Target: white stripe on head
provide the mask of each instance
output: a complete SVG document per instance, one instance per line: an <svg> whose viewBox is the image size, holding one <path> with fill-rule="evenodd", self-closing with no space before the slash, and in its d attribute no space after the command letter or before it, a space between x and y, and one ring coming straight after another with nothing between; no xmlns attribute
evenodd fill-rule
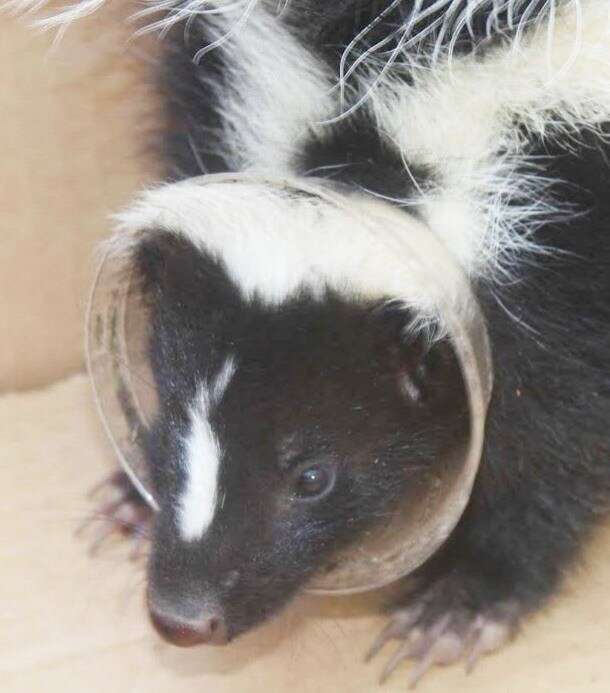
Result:
<svg viewBox="0 0 610 693"><path fill-rule="evenodd" d="M190 541L201 539L211 524L214 517L218 501L218 474L222 456L222 449L210 422L211 411L221 400L236 369L234 357L230 356L225 361L221 369L210 384L206 384L200 388L195 402L190 411L191 428L185 442L184 469L186 476L184 489L179 502L178 521L180 534L183 540Z"/></svg>
<svg viewBox="0 0 610 693"><path fill-rule="evenodd" d="M212 404L215 405L220 402L236 370L235 360L233 356L230 356L226 358L221 369L215 377L211 389L211 394Z"/></svg>
<svg viewBox="0 0 610 693"><path fill-rule="evenodd" d="M149 230L163 229L187 239L197 248L219 260L228 276L246 301L256 300L275 307L305 289L314 297L324 298L329 288L350 299L382 301L392 297L416 313L418 327L437 328L440 306L461 304L466 295L462 290L462 276L455 267L443 275L443 282L431 281L447 254L425 226L415 217L369 196L342 194L303 179L268 179L262 174L238 173L196 178L169 184L142 193L130 209L118 216L119 230L106 245L107 252L114 256L129 255Z"/></svg>

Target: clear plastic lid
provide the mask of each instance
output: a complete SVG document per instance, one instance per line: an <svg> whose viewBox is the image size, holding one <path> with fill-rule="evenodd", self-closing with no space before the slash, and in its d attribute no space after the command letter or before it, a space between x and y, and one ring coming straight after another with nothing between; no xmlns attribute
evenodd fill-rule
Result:
<svg viewBox="0 0 610 693"><path fill-rule="evenodd" d="M486 412L492 386L491 360L484 319L466 277L457 264L431 232L427 231L408 245L409 257L405 272L418 271L420 284L428 286L441 322L451 340L461 367L469 404L470 422L468 440L458 442L449 456L436 462L426 475L408 489L404 500L388 520L333 557L309 584L309 591L323 594L345 594L378 588L411 572L433 554L452 532L468 502L482 453ZM88 309L86 344L88 367L100 416L122 466L138 490L153 509L157 509L147 469L141 438L155 416L158 400L148 355L151 321L129 252L116 252L111 246L101 261L94 284ZM196 180L201 186L227 185L262 185L286 192L315 195L351 216L366 217L369 225L392 223L393 233L399 235L406 216L381 203L370 204L314 181L277 180L248 174L228 175L204 176ZM408 296L395 296L399 300L408 301Z"/></svg>

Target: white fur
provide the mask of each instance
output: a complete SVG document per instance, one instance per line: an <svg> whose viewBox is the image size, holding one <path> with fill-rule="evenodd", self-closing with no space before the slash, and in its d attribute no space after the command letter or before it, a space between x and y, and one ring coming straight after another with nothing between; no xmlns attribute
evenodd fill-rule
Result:
<svg viewBox="0 0 610 693"><path fill-rule="evenodd" d="M189 0L185 3L180 0L150 0L145 8L141 9L133 15L133 20L147 20L137 33L159 32L162 36L166 33L175 25L182 22L188 22L201 18L207 21L215 15L231 14L234 21L227 29L227 33L221 37L214 47L219 45L234 32L247 22L252 11L261 0Z"/></svg>
<svg viewBox="0 0 610 693"><path fill-rule="evenodd" d="M511 41L512 49L517 51L525 33L534 23L552 25L561 0L464 0L438 0L425 6L422 2L414 2L404 22L395 26L390 23L387 34L371 45L368 39L370 32L399 5L402 0L393 0L365 27L347 45L340 60L339 85L343 94L350 77L372 68L376 75L375 82L379 83L395 64L400 64L406 55L422 57L428 67L436 64L440 56L451 59L454 53L457 41L463 36L464 29L474 37L473 22L475 16L487 15L485 36L481 40L488 41L493 37L501 37L504 30L514 31ZM573 0L571 4L576 16L580 15L583 0ZM396 44L390 51L386 49L391 40ZM504 18L500 24L500 15Z"/></svg>
<svg viewBox="0 0 610 693"><path fill-rule="evenodd" d="M214 379L211 388L211 400L214 405L217 405L222 399L228 386L236 371L236 365L234 357L230 356L225 359L225 360L221 369Z"/></svg>
<svg viewBox="0 0 610 693"><path fill-rule="evenodd" d="M64 28L72 22L87 16L95 12L105 4L107 0L80 0L73 4L64 6L60 10L41 18L35 20L34 24L45 29L60 28ZM49 0L9 0L0 4L17 13L31 14L39 12L49 4Z"/></svg>
<svg viewBox="0 0 610 693"><path fill-rule="evenodd" d="M216 95L222 120L226 145L225 155L233 170L253 168L269 170L277 174L288 173L300 142L319 127L317 123L331 116L335 107L330 94L331 82L324 66L290 35L288 30L262 7L257 6L252 8L247 21L242 23L237 31L239 15L231 13L206 18L206 27L217 36L215 44L223 43L221 50L230 57L226 75Z"/></svg>
<svg viewBox="0 0 610 693"><path fill-rule="evenodd" d="M591 127L610 119L610 48L607 0L589 0L579 19L579 52L574 56L575 18L568 7L554 17L552 42L544 26L522 37L518 52L499 47L480 59L474 56L449 59L432 70L412 64L413 85L388 77L367 102L381 131L399 148L406 162L427 167L436 179L431 187L417 192L404 203L418 203L431 230L441 239L469 275L501 279L525 251L544 251L534 246L529 236L539 223L574 212L547 194L551 182L524 151L524 133L513 124L518 118L530 132L548 136L552 125L550 116L558 114L566 131L559 134L568 137L570 128ZM303 261L325 265L319 276L326 277L347 261L360 262L356 242L349 234L344 237L341 216L325 209L321 225L316 204L299 206L299 219L288 208L284 211L263 191L259 200L242 199L245 190L201 190L193 183L146 194L134 208L126 226L133 229L146 220L152 225L157 217L165 219L169 227L197 235L207 219L206 234L214 234L224 225L235 229L234 235L217 240L217 251L229 259L239 283L251 293L256 290L276 302L303 281ZM289 142L266 134L243 145L254 168L283 171ZM238 261L234 246L237 240L249 243L249 253ZM245 241L241 229L248 219L253 236ZM273 248L264 239L270 228L275 231L265 239L278 237ZM372 267L361 276L373 275L380 269ZM309 227L316 227L322 238Z"/></svg>
<svg viewBox="0 0 610 693"><path fill-rule="evenodd" d="M318 188L309 180L280 182L256 181L244 175L226 175L193 179L144 192L133 206L118 217L119 231L108 247L110 253L125 254L150 228L165 229L185 236L196 245L222 260L229 275L247 299L257 298L271 304L279 304L303 288L319 296L329 287L349 297L376 300L390 298L414 309L422 326L434 325L443 313L463 310L463 302L469 298L461 272L425 227L413 217L398 211L389 205L361 196L318 195ZM309 187L311 196L300 194Z"/></svg>
<svg viewBox="0 0 610 693"><path fill-rule="evenodd" d="M201 538L213 520L217 501L217 479L221 456L220 445L209 421L209 397L206 389L202 388L197 399L197 403L190 411L191 428L185 442L184 470L186 475L185 486L179 501L178 521L180 534L184 541L194 541Z"/></svg>
<svg viewBox="0 0 610 693"><path fill-rule="evenodd" d="M489 49L485 56L453 56L451 47L443 56L437 43L434 68L407 57L407 44L403 45L402 65L382 74L371 68L369 77L360 77L357 102L371 110L379 128L402 153L408 177L408 164L420 165L433 172L435 183L402 202L420 205L427 223L471 276L504 278L525 251L539 251L529 238L540 223L563 217L573 212L548 195L551 184L537 163L526 158L524 132L513 125L517 118L531 132L547 136L551 125L548 116L557 114L565 124L567 137L572 127L593 127L610 118L610 43L608 31L608 0L569 3L558 10L551 2L545 21L524 31L530 17L524 12L515 44ZM220 110L224 124L227 159L235 170L251 169L289 175L298 147L308 134L324 136L321 123L339 109L341 93L331 90L332 79L263 7L256 5L239 31L229 36L223 48L232 58L228 84L219 94ZM207 19L220 37L226 36L240 15L241 7ZM455 23L467 24L471 15L462 13L446 30L455 33ZM414 32L425 17L417 15L405 30ZM412 85L397 77L402 69L409 69ZM515 16L520 7L512 0Z"/></svg>
<svg viewBox="0 0 610 693"><path fill-rule="evenodd" d="M153 0L144 3L147 6L134 13L133 18L140 19L145 18L149 20L140 31L151 30L165 32L178 22L191 18L241 9L246 17L250 8L260 0L191 0L184 5L181 0ZM45 16L39 17L35 20L34 24L44 29L65 28L73 22L83 18L97 11L105 4L108 0L77 0L71 4L67 4ZM50 5L52 0L5 0L0 6L4 6L16 13L29 14L38 13ZM157 14L162 14L161 19L154 19Z"/></svg>
<svg viewBox="0 0 610 693"><path fill-rule="evenodd" d="M195 541L202 538L213 520L218 502L218 473L221 462L222 452L219 442L210 422L210 416L213 409L220 401L234 374L236 369L233 357L228 357L210 385L204 385L200 387L195 403L190 410L190 430L185 441L184 468L186 478L184 489L178 503L178 522L180 535L184 541Z"/></svg>
<svg viewBox="0 0 610 693"><path fill-rule="evenodd" d="M368 104L379 126L401 151L404 161L429 168L438 179L432 188L417 195L428 224L456 256L469 275L499 276L508 271L524 250L534 250L527 235L541 222L572 212L547 194L550 182L534 161L529 161L524 150L524 133L513 124L518 118L529 132L550 137L554 119L562 121L561 137L568 138L573 127L595 128L610 117L610 42L607 0L588 0L577 15L570 5L557 13L551 28L541 25L522 38L518 50L497 47L482 59L476 56L447 57L433 69L413 64L409 68L414 81L411 86L389 75L370 96ZM363 81L360 92L367 93L371 82Z"/></svg>
<svg viewBox="0 0 610 693"><path fill-rule="evenodd" d="M425 38L423 28L428 10L415 3L415 12L401 29L405 37L379 70L372 52L364 57L356 74L357 94L347 112L357 107L370 109L381 131L396 145L404 158L407 177L409 163L422 166L433 172L434 184L401 201L406 205L419 204L427 223L471 276L504 278L525 251L542 251L531 243L530 234L541 223L573 212L549 196L550 183L536 162L526 158L524 132L513 125L518 119L530 132L548 136L552 128L551 117L558 114L568 138L573 127L591 127L610 119L610 43L608 30L609 0L575 0L558 7L556 0L550 0L541 21L530 27L530 0L474 0L464 8L454 0L439 0L434 6L448 11L440 25L432 55L419 56L416 49ZM366 40L367 29L349 46L341 68L341 90L332 90L332 76L276 21L266 0L193 0L175 13L173 0L153 0L151 10L170 10L154 28L161 30L187 16L207 23L232 61L227 83L218 93L226 145L225 155L233 169L270 171L289 175L298 147L308 133L323 134L322 121L332 121L354 63L347 67L348 52ZM474 11L490 1L498 11L505 7L520 18L514 42L488 49L484 55L454 56L452 39L471 22ZM195 206L188 188L170 188L166 195L164 215L174 203L177 216L186 224L184 209ZM330 254L334 262L343 251L328 230ZM239 209L223 210L239 226ZM490 14L488 32L497 30L497 14ZM86 0L81 6L88 11L102 0ZM396 77L408 69L412 84ZM449 39L449 49L441 49L442 39ZM227 205L234 207L233 197L227 194ZM34 0L20 0L24 6L31 6Z"/></svg>

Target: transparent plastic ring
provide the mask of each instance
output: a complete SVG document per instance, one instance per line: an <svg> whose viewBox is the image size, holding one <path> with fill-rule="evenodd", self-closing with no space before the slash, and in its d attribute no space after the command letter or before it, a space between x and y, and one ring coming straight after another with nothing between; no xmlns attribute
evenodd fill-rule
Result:
<svg viewBox="0 0 610 693"><path fill-rule="evenodd" d="M416 273L423 292L431 296L440 322L452 343L462 371L469 409L469 437L449 459L439 460L392 518L337 554L310 582L309 591L321 594L346 594L379 588L413 571L435 552L454 529L468 502L482 455L486 414L492 388L491 357L484 318L468 280L458 263L429 229L386 203L374 201L312 179L296 180L245 173L204 176L195 180L201 187L222 184L260 186L285 196L313 195L342 213L350 224L381 228L388 248L374 251L387 253L388 260L406 273ZM138 490L153 509L157 507L148 474L142 438L154 418L157 406L157 395L148 357L148 343L151 328L147 305L141 294L129 252L116 252L109 246L97 270L87 313L86 346L88 367L100 416L122 466ZM396 299L409 303L408 287L393 293ZM147 230L139 229L133 241ZM242 212L247 220L248 209Z"/></svg>

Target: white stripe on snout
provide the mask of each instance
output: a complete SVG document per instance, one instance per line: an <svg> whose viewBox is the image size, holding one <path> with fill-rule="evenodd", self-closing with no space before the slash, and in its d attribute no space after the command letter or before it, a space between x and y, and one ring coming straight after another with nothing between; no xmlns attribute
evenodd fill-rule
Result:
<svg viewBox="0 0 610 693"><path fill-rule="evenodd" d="M185 441L184 467L186 475L184 488L179 504L178 518L180 535L184 541L198 540L203 536L213 520L218 500L218 473L222 455L220 444L210 422L210 416L214 406L220 402L236 369L233 357L228 357L210 385L206 384L199 390L195 404L190 409L191 427Z"/></svg>

